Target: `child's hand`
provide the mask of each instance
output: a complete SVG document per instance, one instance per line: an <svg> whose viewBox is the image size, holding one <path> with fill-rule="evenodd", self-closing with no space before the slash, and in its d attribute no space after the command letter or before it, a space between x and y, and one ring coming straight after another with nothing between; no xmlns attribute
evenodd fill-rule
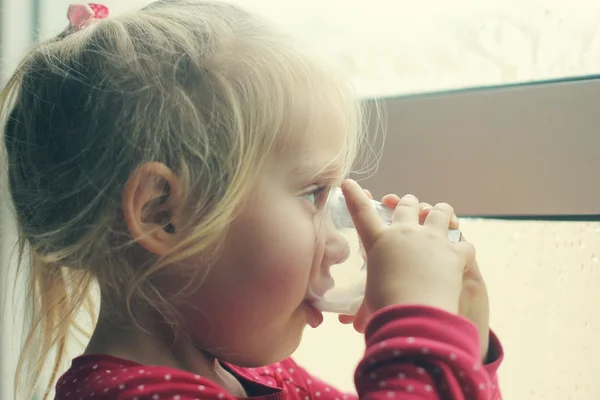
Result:
<svg viewBox="0 0 600 400"><path fill-rule="evenodd" d="M474 247L466 242L452 243L445 237L453 215L453 209L445 204L438 205L429 212L421 226L419 222L419 201L413 196L406 196L399 200L394 212L392 225L388 227L380 218L370 204L368 198L356 182L348 181L342 187L355 225L363 243L367 256L367 285L364 304L361 311L367 310L372 312L392 304L420 304L440 308L454 313L458 312L464 266L471 263L474 258Z"/></svg>
<svg viewBox="0 0 600 400"><path fill-rule="evenodd" d="M489 304L486 285L478 267L477 261L474 259L467 267L466 271L463 275L462 284L462 290L459 302L459 314L470 320L477 326L480 337L482 362L487 357L489 346ZM363 333L370 314L363 305L355 316L347 315L339 315L340 322L347 324L353 323L355 328L358 332ZM395 209L400 200L398 196L392 194L386 196L382 199L382 203L388 208ZM433 207L427 203L419 203L419 218L421 225ZM459 220L454 215L449 225L449 229L459 229ZM370 193L365 190L365 191L371 199ZM465 241L464 236L460 241Z"/></svg>
<svg viewBox="0 0 600 400"><path fill-rule="evenodd" d="M470 320L477 326L480 338L481 358L483 363L487 357L489 348L489 303L486 285L478 266L476 259L473 259L471 263L466 266L462 281L462 290L459 303L459 314ZM428 203L420 203L420 217L423 222L427 215L432 208ZM459 224L458 218L454 217L449 227L451 229L459 229ZM466 241L463 235L460 241ZM364 331L364 324L362 328Z"/></svg>
<svg viewBox="0 0 600 400"><path fill-rule="evenodd" d="M489 336L490 332L489 325L489 303L486 285L478 266L477 262L474 258L467 266L467 269L463 276L462 290L459 303L459 314L473 322L477 327L479 333L480 339L481 360L485 363L488 354L489 346ZM461 240L464 240L464 236Z"/></svg>
<svg viewBox="0 0 600 400"><path fill-rule="evenodd" d="M462 281L462 290L459 302L459 314L468 319L476 325L480 336L480 346L482 363L486 360L489 348L489 302L486 285L478 266L476 259L473 259L471 263L466 266ZM421 210L420 217L423 222L432 207L426 203L421 203L420 208ZM449 227L451 229L459 229L459 224L458 218L454 217ZM363 321L362 328L364 332L364 325L366 321ZM463 235L460 241L466 241Z"/></svg>
<svg viewBox="0 0 600 400"><path fill-rule="evenodd" d="M344 324L353 324L356 331L363 333L370 315L365 308L362 306L355 315L339 315L339 321ZM382 198L381 202L388 208L395 209L400 201L400 197L394 194L388 194ZM419 204L419 223L422 224L433 207L427 203L423 202ZM450 221L449 229L459 229L459 221L455 214ZM371 200L373 198L370 192L365 189L364 191ZM464 291L464 278L463 281L463 293Z"/></svg>

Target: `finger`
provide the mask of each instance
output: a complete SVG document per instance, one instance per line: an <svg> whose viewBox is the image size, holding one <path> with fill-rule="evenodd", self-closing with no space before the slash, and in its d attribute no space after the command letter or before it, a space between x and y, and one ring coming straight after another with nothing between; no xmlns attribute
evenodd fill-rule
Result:
<svg viewBox="0 0 600 400"><path fill-rule="evenodd" d="M343 324L350 324L354 322L355 318L353 315L343 315L343 314L338 316L339 321Z"/></svg>
<svg viewBox="0 0 600 400"><path fill-rule="evenodd" d="M393 209L391 210L395 209L400 200L400 197L394 194L387 194L389 195L385 195L382 199L382 204L388 208Z"/></svg>
<svg viewBox="0 0 600 400"><path fill-rule="evenodd" d="M419 203L417 198L413 195L408 194L401 198L396 207L394 211L393 217L393 221L397 223L400 222L400 223L417 224L419 223Z"/></svg>
<svg viewBox="0 0 600 400"><path fill-rule="evenodd" d="M460 226L459 218L455 215L453 215L450 221L449 227L448 228L452 230L459 230ZM421 210L419 215L419 219L420 225L424 223L432 208L426 208L428 209Z"/></svg>
<svg viewBox="0 0 600 400"><path fill-rule="evenodd" d="M368 189L364 189L364 191L368 198L372 200L373 198L372 194Z"/></svg>
<svg viewBox="0 0 600 400"><path fill-rule="evenodd" d="M446 232L450 224L451 219L454 214L454 210L449 204L445 203L439 203L434 207L430 210L423 224L438 230Z"/></svg>
<svg viewBox="0 0 600 400"><path fill-rule="evenodd" d="M364 333L368 322L369 316L368 310L365 304L366 303L362 303L355 316L353 324L355 330L360 333Z"/></svg>
<svg viewBox="0 0 600 400"><path fill-rule="evenodd" d="M425 220L427 216L432 209L433 208L430 204L423 202L424 203L420 203L419 208L420 206L419 218L421 225ZM449 224L449 229L451 229L458 230L460 227L460 223L458 217L454 213Z"/></svg>
<svg viewBox="0 0 600 400"><path fill-rule="evenodd" d="M456 214L453 214L450 223L449 228L452 229L459 229L460 225L458 217L457 218Z"/></svg>
<svg viewBox="0 0 600 400"><path fill-rule="evenodd" d="M342 185L342 189L347 206L359 236L363 244L364 248L368 251L381 232L386 226L384 221L377 213L370 200L359 185L359 184L352 180L346 180Z"/></svg>
<svg viewBox="0 0 600 400"><path fill-rule="evenodd" d="M433 207L428 203L423 202L419 204L419 222L422 224Z"/></svg>

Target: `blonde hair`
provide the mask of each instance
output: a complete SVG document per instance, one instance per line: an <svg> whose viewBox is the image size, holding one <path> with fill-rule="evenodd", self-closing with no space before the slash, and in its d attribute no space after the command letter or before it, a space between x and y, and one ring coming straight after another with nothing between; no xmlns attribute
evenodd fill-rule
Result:
<svg viewBox="0 0 600 400"><path fill-rule="evenodd" d="M356 155L362 120L359 103L331 71L300 50L292 40L258 18L234 6L214 1L159 1L139 11L100 21L78 32L67 31L52 40L37 44L29 53L0 95L0 113L6 120L4 135L10 193L18 221L20 260L27 255L28 263L19 262L19 272L29 275L27 293L30 328L20 360L15 386L36 387L46 364L53 358L50 386L59 373L78 313L86 303L95 284L113 308L129 310L127 317L135 321L132 304L147 304L171 322L176 317L149 277L195 253L209 259L216 252L235 213L268 154L285 143L285 138L311 128L316 117L337 112L346 122L347 142L339 157L349 169ZM150 160L164 163L178 174L192 211L189 221L191 233L168 257L139 266L131 263L131 252L139 251L122 222L121 197L125 183L135 168ZM307 96L322 100L313 102Z"/></svg>

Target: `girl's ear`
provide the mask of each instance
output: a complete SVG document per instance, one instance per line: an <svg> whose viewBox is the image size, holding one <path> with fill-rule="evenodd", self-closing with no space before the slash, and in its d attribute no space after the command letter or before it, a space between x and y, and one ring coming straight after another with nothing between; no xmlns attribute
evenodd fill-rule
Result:
<svg viewBox="0 0 600 400"><path fill-rule="evenodd" d="M178 227L181 228L182 219L180 213L183 208L179 180L175 173L163 163L155 162L149 162L144 164L131 173L123 191L122 206L126 225L133 240L148 251L158 256L162 256L171 250L177 242Z"/></svg>

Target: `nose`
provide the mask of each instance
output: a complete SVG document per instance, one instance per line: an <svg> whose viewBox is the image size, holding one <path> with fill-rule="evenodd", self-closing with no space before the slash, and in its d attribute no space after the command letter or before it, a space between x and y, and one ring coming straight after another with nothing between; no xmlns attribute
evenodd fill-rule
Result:
<svg viewBox="0 0 600 400"><path fill-rule="evenodd" d="M327 260L330 265L340 264L347 260L350 255L350 249L348 241L342 234L334 228L328 231L327 239L325 245L325 251Z"/></svg>

